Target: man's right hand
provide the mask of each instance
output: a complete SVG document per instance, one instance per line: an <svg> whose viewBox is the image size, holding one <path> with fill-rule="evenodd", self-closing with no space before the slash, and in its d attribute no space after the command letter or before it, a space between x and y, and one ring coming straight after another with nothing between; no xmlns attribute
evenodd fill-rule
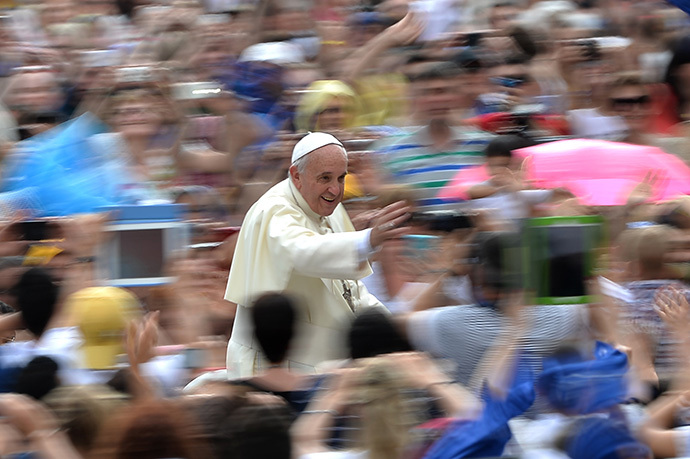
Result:
<svg viewBox="0 0 690 459"><path fill-rule="evenodd" d="M378 217L374 220L370 236L370 243L372 248L376 249L387 240L391 239L395 239L407 233L407 228L401 226L410 216L409 212L410 208L406 202L402 201L397 202L389 205L380 211Z"/></svg>

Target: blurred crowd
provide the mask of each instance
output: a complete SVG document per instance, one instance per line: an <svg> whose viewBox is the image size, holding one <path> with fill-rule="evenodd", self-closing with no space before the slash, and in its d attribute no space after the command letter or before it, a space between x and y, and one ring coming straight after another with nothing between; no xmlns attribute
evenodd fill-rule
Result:
<svg viewBox="0 0 690 459"><path fill-rule="evenodd" d="M637 458L690 456L690 197L690 30L690 9L683 1L623 0L3 0L0 4L0 442L1 458L359 458L363 459L488 457ZM347 360L324 362L317 374L302 374L286 365L300 307L298 298L268 293L251 305L253 336L269 364L253 377L227 380L226 353L236 309L224 297L240 224L252 203L288 175L294 145L310 130L334 134L349 152L343 202L357 230L368 228L386 206L403 199L412 209L408 235L381 244L364 284L391 312L359 311L344 340ZM164 282L113 284L104 247L112 247L117 216L105 208L163 209L176 204L188 233L184 245L160 253ZM546 239L530 239L529 220L551 228ZM549 151L564 158L559 164L542 162L539 149L558 145Z"/></svg>

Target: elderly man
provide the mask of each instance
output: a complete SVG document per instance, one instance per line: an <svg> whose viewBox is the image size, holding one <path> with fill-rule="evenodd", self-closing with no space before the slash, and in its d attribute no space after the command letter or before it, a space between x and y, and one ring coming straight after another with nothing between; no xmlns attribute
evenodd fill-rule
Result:
<svg viewBox="0 0 690 459"><path fill-rule="evenodd" d="M238 305L227 357L229 377L243 377L251 375L264 366L265 362L253 337L249 308L257 296L268 291L289 293L300 301L301 307L288 364L291 369L312 373L320 362L345 356L345 332L356 311L363 307L384 307L358 280L372 273L367 259L385 240L398 237L406 231L398 226L409 217L404 203L393 204L380 212L371 229L356 232L341 203L347 167L347 154L341 143L331 134L309 133L294 146L288 178L275 186L257 201L247 213L239 237L230 272L225 299Z"/></svg>

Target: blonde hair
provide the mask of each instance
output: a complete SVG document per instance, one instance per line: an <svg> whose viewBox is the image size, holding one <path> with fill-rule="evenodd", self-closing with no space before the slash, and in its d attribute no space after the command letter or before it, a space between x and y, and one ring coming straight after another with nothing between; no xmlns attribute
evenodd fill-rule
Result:
<svg viewBox="0 0 690 459"><path fill-rule="evenodd" d="M59 387L50 392L43 400L55 415L61 428L66 431L73 445L83 452L89 451L94 445L100 430L105 421L118 409L126 405L127 397L110 389L106 386L92 385L90 386L67 386Z"/></svg>
<svg viewBox="0 0 690 459"><path fill-rule="evenodd" d="M673 234L673 230L669 227L665 225L656 225L640 229L640 233L636 240L636 260L643 266L648 269L659 269L663 267L666 255L670 248L670 239Z"/></svg>
<svg viewBox="0 0 690 459"><path fill-rule="evenodd" d="M344 83L338 80L319 80L310 84L301 98L296 111L295 120L295 125L298 130L307 131L320 130L318 123L318 116L327 106L332 99L341 99L347 103L347 117L344 128L350 128L358 125L358 117L361 113L361 105L357 95L351 87Z"/></svg>
<svg viewBox="0 0 690 459"><path fill-rule="evenodd" d="M361 446L367 451L369 459L399 459L410 441L410 428L415 424L407 405L403 391L402 376L385 356L365 360L363 364L363 371L355 401L362 405L362 413Z"/></svg>

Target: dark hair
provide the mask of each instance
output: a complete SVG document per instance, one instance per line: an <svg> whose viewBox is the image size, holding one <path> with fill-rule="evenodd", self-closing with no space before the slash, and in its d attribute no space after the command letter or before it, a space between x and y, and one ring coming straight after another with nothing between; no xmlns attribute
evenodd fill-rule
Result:
<svg viewBox="0 0 690 459"><path fill-rule="evenodd" d="M21 394L27 395L37 400L41 400L46 395L54 389L59 386L59 380L57 376L58 368L58 364L52 359L45 356L39 356L31 360L20 372L17 378L15 392Z"/></svg>
<svg viewBox="0 0 690 459"><path fill-rule="evenodd" d="M513 134L506 134L504 135L500 135L491 140L487 145L485 149L485 153L486 157L512 157L512 151L515 150L536 145L536 142L526 137Z"/></svg>
<svg viewBox="0 0 690 459"><path fill-rule="evenodd" d="M296 317L296 310L292 298L279 293L269 293L263 295L256 300L251 310L255 336L268 361L274 364L282 362L285 358L289 349L289 346L294 334L294 325Z"/></svg>
<svg viewBox="0 0 690 459"><path fill-rule="evenodd" d="M44 332L53 315L58 297L58 288L48 271L43 268L35 267L30 269L23 274L15 287L17 298L17 305L22 315L22 319L28 330L37 338L41 336Z"/></svg>
<svg viewBox="0 0 690 459"><path fill-rule="evenodd" d="M524 28L517 26L512 29L509 33L510 38L515 42L518 47L527 58L531 59L537 54L539 50L535 41L533 38Z"/></svg>
<svg viewBox="0 0 690 459"><path fill-rule="evenodd" d="M115 416L110 418L102 431L111 434L103 438L106 447L115 447L114 457L120 459L148 459L174 457L182 457L188 459L199 459L209 457L207 445L201 441L199 434L199 427L192 416L187 412L176 402L169 400L149 400L137 402L128 406ZM107 444L112 441L112 445Z"/></svg>
<svg viewBox="0 0 690 459"><path fill-rule="evenodd" d="M357 315L350 328L348 335L348 341L351 359L356 359L374 357L380 355L398 352L407 352L412 351L412 347L407 340L396 327L389 317L382 312L376 309L367 309Z"/></svg>
<svg viewBox="0 0 690 459"><path fill-rule="evenodd" d="M227 419L245 403L244 398L238 397L215 396L208 398L203 398L193 403L191 407L197 418L201 429L203 438L214 451L215 457L222 458L227 458L232 457L232 451L226 449L228 443L224 435L223 426Z"/></svg>
<svg viewBox="0 0 690 459"><path fill-rule="evenodd" d="M223 440L223 450L229 453L223 456L235 459L253 459L257 458L290 459L292 454L290 430L292 415L288 407L284 405L249 405L239 409L222 424Z"/></svg>
<svg viewBox="0 0 690 459"><path fill-rule="evenodd" d="M410 81L423 81L452 78L460 75L462 72L461 68L456 64L452 62L442 62L438 63L435 63L415 74L410 77Z"/></svg>
<svg viewBox="0 0 690 459"><path fill-rule="evenodd" d="M477 234L473 242L473 247L470 259L474 260L470 274L473 283L498 291L519 289L521 282L520 270L521 258L515 251L520 245L520 238L518 233L506 232L485 232Z"/></svg>
<svg viewBox="0 0 690 459"><path fill-rule="evenodd" d="M680 118L680 111L685 103L682 92L680 90L682 83L678 77L677 74L678 69L682 66L690 63L690 35L686 35L678 40L673 48L673 53L672 58L668 66L664 81L668 84L677 100L677 113Z"/></svg>

